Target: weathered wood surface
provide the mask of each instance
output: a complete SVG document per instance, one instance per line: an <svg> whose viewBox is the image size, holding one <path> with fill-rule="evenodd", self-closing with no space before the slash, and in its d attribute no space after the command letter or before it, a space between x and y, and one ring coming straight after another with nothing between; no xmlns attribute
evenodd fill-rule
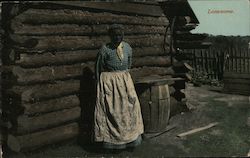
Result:
<svg viewBox="0 0 250 158"><path fill-rule="evenodd" d="M75 10L65 9L61 10L39 9L28 9L28 10L19 15L15 17L15 20L17 20L24 23L33 24L91 24L89 25L98 24L111 24L115 23L122 24L145 25L165 26L168 25L168 21L166 17L151 17L139 16L119 15L105 12L101 13L84 11L80 10Z"/></svg>
<svg viewBox="0 0 250 158"><path fill-rule="evenodd" d="M240 76L239 74L239 78L224 78L223 81L224 83L229 84L243 84L250 85L250 78L242 78L244 79L240 78Z"/></svg>
<svg viewBox="0 0 250 158"><path fill-rule="evenodd" d="M53 83L40 84L23 86L14 86L11 88L7 90L7 94L14 97L15 98L22 101L23 102L35 102L49 99L67 95L79 93L80 87L80 80L72 80L62 81L51 80L51 82L53 81ZM133 79L154 74L157 75L173 75L174 72L171 67L167 68L163 67L145 67L141 68L135 68L130 70L131 75ZM40 81L43 80L40 78L36 78ZM41 74L43 78L47 78L42 74Z"/></svg>
<svg viewBox="0 0 250 158"><path fill-rule="evenodd" d="M60 5L71 6L71 7L82 8L82 9L86 8L97 9L103 11L109 11L121 13L138 15L155 16L163 16L163 13L160 7L157 3L155 3L152 5L145 4L141 3L132 3L124 1L125 2L119 1L116 2L116 1L108 3L106 2L73 2L75 3L69 2L64 2L60 1L62 2L46 2L49 3ZM150 13L149 11L150 9Z"/></svg>
<svg viewBox="0 0 250 158"><path fill-rule="evenodd" d="M16 49L13 53L17 54L18 57L19 55L19 59L14 59L8 63L12 64L19 65L23 67L37 67L49 65L57 65L70 64L89 61L94 61L96 58L99 49L94 49L96 50L85 50L67 51L53 52L49 52L38 54L35 53L37 52L24 53L26 52L23 53L17 50ZM133 58L147 56L153 56L164 55L164 51L162 47L136 47L138 48L133 48Z"/></svg>
<svg viewBox="0 0 250 158"><path fill-rule="evenodd" d="M141 89L146 89L142 91L144 92L139 92L139 98L141 105L142 114L145 128L145 132L158 132L163 131L166 129L168 122L170 114L170 96L169 87L166 83L162 85L152 86L142 86Z"/></svg>
<svg viewBox="0 0 250 158"><path fill-rule="evenodd" d="M248 73L240 73L230 72L226 72L223 74L223 78L230 79L250 79L250 74Z"/></svg>
<svg viewBox="0 0 250 158"><path fill-rule="evenodd" d="M10 117L14 117L20 115L32 116L36 116L45 113L52 112L61 110L71 108L78 106L80 106L80 101L78 96L76 95L71 95L60 97L54 98L56 99L51 99L43 101L39 101L34 103L25 103L20 100L14 96L12 95L9 96L5 95L6 99L3 99L3 103L6 105L5 108L5 112L6 112L10 114Z"/></svg>
<svg viewBox="0 0 250 158"><path fill-rule="evenodd" d="M191 81L192 80L192 76L188 73L176 73L175 72L174 77L180 77L186 80L187 81Z"/></svg>
<svg viewBox="0 0 250 158"><path fill-rule="evenodd" d="M171 76L165 75L167 76L152 75L148 75L150 76L141 77L137 78L134 82L136 84L140 84L149 85L147 86L151 85L151 86L155 85L159 85L168 84L170 86L174 85L175 81L182 80L184 79L178 78L174 78ZM168 69L172 69L170 66Z"/></svg>
<svg viewBox="0 0 250 158"><path fill-rule="evenodd" d="M247 90L236 88L231 88L233 87L227 88L229 87L224 87L223 89L223 93L236 94L249 96L250 94L249 88L250 88L249 86Z"/></svg>
<svg viewBox="0 0 250 158"><path fill-rule="evenodd" d="M196 133L202 131L213 127L219 124L218 122L214 122L212 123L211 123L203 127L196 128L186 132L178 134L177 137L182 137Z"/></svg>
<svg viewBox="0 0 250 158"><path fill-rule="evenodd" d="M19 65L23 67L38 67L50 65L56 65L71 64L89 61L93 61L96 59L98 51L100 51L97 49L95 50L84 50L68 51L52 52L48 52L40 54L35 54L35 52L31 54L23 53L22 53L17 50L15 52L18 56L19 54L19 59L17 59L11 62L10 60L11 65L12 64Z"/></svg>
<svg viewBox="0 0 250 158"><path fill-rule="evenodd" d="M199 40L197 41L203 40L209 35L205 34L193 34L189 32L185 31L176 31L176 33L175 37L177 40L188 41L195 41Z"/></svg>
<svg viewBox="0 0 250 158"><path fill-rule="evenodd" d="M182 49L206 49L208 48L213 44L209 42L197 41L176 41L176 47Z"/></svg>
<svg viewBox="0 0 250 158"><path fill-rule="evenodd" d="M49 66L38 68L26 69L18 66L14 66L6 67L6 71L3 71L13 74L9 77L13 83L25 84L34 83L44 82L49 81L53 81L63 79L71 79L79 77L84 74L83 73L83 69L87 67L91 69L94 73L94 62L89 62L91 63L86 63L70 65L56 66Z"/></svg>
<svg viewBox="0 0 250 158"><path fill-rule="evenodd" d="M106 24L96 25L88 25L68 24L48 25L49 24L33 25L26 25L22 23L13 21L15 22L12 22L11 29L12 29L14 34L23 35L30 35L43 36L48 35L46 36L57 35L65 35L69 36L69 35L73 36L90 35L88 36L99 35L106 35L108 34L108 30L110 25ZM124 25L124 33L125 35L146 34L164 34L166 28L163 26L155 26L135 25Z"/></svg>
<svg viewBox="0 0 250 158"><path fill-rule="evenodd" d="M33 104L29 103L24 103L19 106L22 106L24 108L23 113L25 115L33 115L38 114L51 112L75 107L80 106L80 101L78 96L74 95L70 95L68 96L62 97L45 101L34 103Z"/></svg>
<svg viewBox="0 0 250 158"><path fill-rule="evenodd" d="M69 138L75 137L78 133L78 125L73 127L61 124L76 121L80 116L81 110L79 106L80 102L78 96L81 91L83 70L87 67L93 72L94 70L94 61L100 47L105 43L110 40L107 34L108 27L113 23L124 24L125 30L125 40L133 47L133 67L130 71L133 79L140 77L152 75L169 76L174 76L175 72L171 66L170 59L164 54L163 45L165 28L169 24L166 17L158 17L127 15L103 12L89 12L83 9L29 9L16 16L10 21L11 27L8 31L13 33L7 36L8 42L7 46L11 49L9 54L7 53L8 64L12 65L8 70L4 72L8 78L4 80L3 84L10 84L9 88L6 92L7 96L11 97L16 105L24 108L20 116L11 115L16 121L10 133L20 135L24 133L28 135L18 136L10 135L8 144L16 151L23 151L60 141ZM172 86L168 88L171 94L175 93L176 89ZM168 50L170 46L166 43ZM92 75L89 79L92 80ZM164 112L164 109L159 111ZM165 105L164 103L158 105Z"/></svg>
<svg viewBox="0 0 250 158"><path fill-rule="evenodd" d="M14 86L10 89L8 89L6 93L9 95L14 97L14 98L23 102L35 102L49 99L54 98L60 97L61 96L65 96L78 93L80 89L80 80L70 80L68 81L55 81L55 83L43 84L36 85L20 86Z"/></svg>
<svg viewBox="0 0 250 158"><path fill-rule="evenodd" d="M135 80L138 78L148 76L153 74L156 75L164 76L167 75L172 76L174 73L173 69L170 67L167 68L163 67L149 67L145 66L141 68L135 68L130 70L131 75L134 81Z"/></svg>
<svg viewBox="0 0 250 158"><path fill-rule="evenodd" d="M12 150L17 152L24 151L32 149L35 149L42 146L50 144L55 143L76 137L79 133L79 125L76 123L73 123L69 124L58 127L53 128L38 132L32 133L25 135L19 136L11 135L11 133L8 137L8 143L7 141L8 147Z"/></svg>
<svg viewBox="0 0 250 158"><path fill-rule="evenodd" d="M101 47L106 41L110 41L109 37L107 36L96 36L92 37L88 36L21 36L12 34L9 38L13 43L16 48L21 50L24 51L32 51L32 52L36 51L40 52L53 51L77 50L88 49L97 49ZM160 34L156 34L154 35L144 35L130 36L126 36L124 40L128 42L133 47L141 47L156 46L162 45L163 48L163 42L164 36L158 35Z"/></svg>
<svg viewBox="0 0 250 158"><path fill-rule="evenodd" d="M225 82L224 89L227 89L229 93L231 90L231 92L236 91L240 91L241 90L245 92L249 92L250 94L250 84L248 83L249 84L243 83L237 83Z"/></svg>
<svg viewBox="0 0 250 158"><path fill-rule="evenodd" d="M133 67L149 66L152 66L167 67L171 66L171 61L170 57L166 56L156 56L152 57L148 56L147 57L143 57L135 58L133 60Z"/></svg>
<svg viewBox="0 0 250 158"><path fill-rule="evenodd" d="M72 65L52 66L46 66L39 68L31 68L29 69L23 68L19 66L8 66L4 67L4 73L8 74L7 76L7 80L9 80L5 82L20 83L18 84L22 85L30 83L39 83L48 81L52 81L66 79L72 79L81 77L83 74L83 69L87 68L94 72L95 64L94 62L91 62L87 63L81 63ZM141 67L146 65L149 67L169 67L171 64L170 58L165 56L158 56L160 57L154 56L156 57L147 57L135 58L133 61L133 68L136 68ZM153 70L155 69L150 69L147 71L154 73ZM141 73L145 73L146 70L145 67ZM169 74L173 74L175 72L169 72ZM158 75L158 72L154 72L157 73Z"/></svg>
<svg viewBox="0 0 250 158"><path fill-rule="evenodd" d="M66 122L70 122L78 120L80 117L81 112L81 108L78 106L79 107L74 107L69 109L59 110L61 111L52 112L44 114L38 116L30 117L24 115L18 116L16 120L17 122L15 128L14 126L11 133L19 134L30 133L36 131L53 127L60 125Z"/></svg>
<svg viewBox="0 0 250 158"><path fill-rule="evenodd" d="M246 73L227 72L226 72L223 75L223 84L224 82L223 92L227 93L236 94L246 95L250 95L250 75Z"/></svg>

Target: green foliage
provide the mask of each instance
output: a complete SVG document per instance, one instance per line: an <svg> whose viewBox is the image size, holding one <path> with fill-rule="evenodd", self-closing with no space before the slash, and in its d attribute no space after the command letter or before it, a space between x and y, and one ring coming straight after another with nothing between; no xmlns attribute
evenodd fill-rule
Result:
<svg viewBox="0 0 250 158"><path fill-rule="evenodd" d="M203 72L193 72L192 77L192 81L191 81L194 85L195 86L200 87L198 86L205 85L218 86L222 86L221 80L220 82L218 79L213 79L207 74L209 73Z"/></svg>

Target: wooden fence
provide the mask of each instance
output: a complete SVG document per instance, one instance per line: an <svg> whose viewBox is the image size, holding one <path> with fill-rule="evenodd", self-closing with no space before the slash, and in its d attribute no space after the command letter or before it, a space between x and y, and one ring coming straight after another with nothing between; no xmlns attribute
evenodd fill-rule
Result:
<svg viewBox="0 0 250 158"><path fill-rule="evenodd" d="M225 71L231 72L242 73L250 73L250 49L245 48L241 48L235 49L236 48L232 48L228 50L227 53L225 65Z"/></svg>
<svg viewBox="0 0 250 158"><path fill-rule="evenodd" d="M250 50L247 45L245 41L241 43L242 42L234 42L233 39L231 44L224 45L226 44L224 43L215 43L215 45L208 49L194 50L190 50L189 54L192 56L191 61L191 63L194 69L194 73L202 73L207 75L209 79L215 79L222 80L224 72L243 73L250 73Z"/></svg>
<svg viewBox="0 0 250 158"><path fill-rule="evenodd" d="M216 79L221 80L223 75L224 68L224 64L225 60L224 61L225 52L223 51L217 51L212 49L208 49L206 50L202 49L200 50L192 50L192 65L194 69L194 73L203 73L207 75L209 79Z"/></svg>

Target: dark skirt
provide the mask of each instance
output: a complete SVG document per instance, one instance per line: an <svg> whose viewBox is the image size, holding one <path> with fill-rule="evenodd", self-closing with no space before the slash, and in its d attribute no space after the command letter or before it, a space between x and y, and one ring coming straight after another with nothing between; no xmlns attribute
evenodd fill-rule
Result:
<svg viewBox="0 0 250 158"><path fill-rule="evenodd" d="M106 142L103 142L103 148L108 149L122 149L129 148L133 148L141 144L142 140L142 138L140 134L137 139L129 143L123 144L119 144L119 145Z"/></svg>

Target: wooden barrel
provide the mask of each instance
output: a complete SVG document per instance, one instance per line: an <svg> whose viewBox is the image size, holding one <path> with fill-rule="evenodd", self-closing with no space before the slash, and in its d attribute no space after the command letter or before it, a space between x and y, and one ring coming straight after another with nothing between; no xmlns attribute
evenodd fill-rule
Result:
<svg viewBox="0 0 250 158"><path fill-rule="evenodd" d="M159 83L158 80L154 82L152 81L151 80L150 84L138 84L137 87L137 91L139 99L141 105L141 109L143 118L145 133L149 133L160 132L164 131L167 127L170 115L170 97L169 88L168 84L160 82Z"/></svg>

